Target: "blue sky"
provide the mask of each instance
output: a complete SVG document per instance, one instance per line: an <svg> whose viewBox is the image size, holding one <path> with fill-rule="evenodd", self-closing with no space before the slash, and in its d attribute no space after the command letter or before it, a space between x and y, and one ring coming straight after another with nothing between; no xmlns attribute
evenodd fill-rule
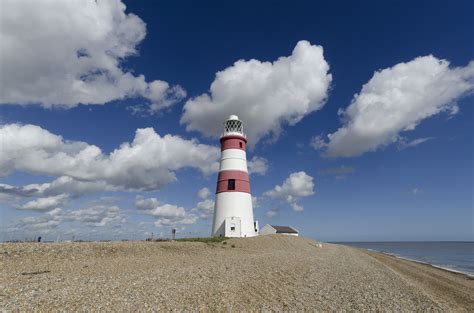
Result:
<svg viewBox="0 0 474 313"><path fill-rule="evenodd" d="M195 2L179 1L167 2L125 1L126 9L117 0L79 3L5 1L2 5L0 36L4 51L0 57L0 184L1 239L19 239L41 235L46 239L141 239L151 234L169 236L170 228L177 228L180 236L208 236L211 229L213 192L215 188L218 132L224 115L240 114L253 147L247 155L253 161L251 179L252 194L256 197L255 217L261 224L293 225L305 236L331 241L424 240L473 240L473 113L474 67L472 1L398 1L334 2L330 3L269 1L235 3L214 1Z"/></svg>

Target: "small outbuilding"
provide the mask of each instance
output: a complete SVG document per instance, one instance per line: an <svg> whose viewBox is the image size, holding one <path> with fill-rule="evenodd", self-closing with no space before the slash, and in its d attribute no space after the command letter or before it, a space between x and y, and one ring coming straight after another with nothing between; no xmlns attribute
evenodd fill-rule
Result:
<svg viewBox="0 0 474 313"><path fill-rule="evenodd" d="M260 230L260 235L261 235L281 234L286 235L299 236L299 231L294 228L290 226L279 226L267 224Z"/></svg>

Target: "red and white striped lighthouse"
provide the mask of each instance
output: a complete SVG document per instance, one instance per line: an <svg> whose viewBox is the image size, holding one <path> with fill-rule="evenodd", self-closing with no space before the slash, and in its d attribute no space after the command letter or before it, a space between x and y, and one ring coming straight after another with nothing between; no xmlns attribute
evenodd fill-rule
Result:
<svg viewBox="0 0 474 313"><path fill-rule="evenodd" d="M221 157L216 192L212 236L239 237L249 237L256 236L258 232L258 225L254 222L252 202L246 156L246 147L247 141L246 136L243 131L243 122L235 115L231 115L224 123L224 131L220 139L221 147Z"/></svg>

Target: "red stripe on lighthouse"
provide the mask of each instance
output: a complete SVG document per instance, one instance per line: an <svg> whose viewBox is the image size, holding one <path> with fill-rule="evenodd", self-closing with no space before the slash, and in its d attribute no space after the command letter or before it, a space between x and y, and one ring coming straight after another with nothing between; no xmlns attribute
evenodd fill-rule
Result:
<svg viewBox="0 0 474 313"><path fill-rule="evenodd" d="M221 147L221 151L228 149L240 149L245 151L246 147L246 142L247 142L246 138L245 138L241 136L225 136L227 137L223 137L220 139Z"/></svg>
<svg viewBox="0 0 474 313"><path fill-rule="evenodd" d="M250 186L248 173L241 171L229 170L227 171L223 171L219 172L218 177L216 193L225 192L241 192L250 193ZM229 180L235 180L235 189L229 189Z"/></svg>

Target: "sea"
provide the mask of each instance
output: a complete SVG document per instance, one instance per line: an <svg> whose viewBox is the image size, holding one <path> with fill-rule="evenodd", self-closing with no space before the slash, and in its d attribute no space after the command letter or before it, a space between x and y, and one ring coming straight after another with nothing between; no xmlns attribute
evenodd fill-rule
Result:
<svg viewBox="0 0 474 313"><path fill-rule="evenodd" d="M443 241L441 242L337 242L341 244L386 253L397 257L429 264L445 269L457 272L461 272L470 276L474 276L474 241L466 242Z"/></svg>

